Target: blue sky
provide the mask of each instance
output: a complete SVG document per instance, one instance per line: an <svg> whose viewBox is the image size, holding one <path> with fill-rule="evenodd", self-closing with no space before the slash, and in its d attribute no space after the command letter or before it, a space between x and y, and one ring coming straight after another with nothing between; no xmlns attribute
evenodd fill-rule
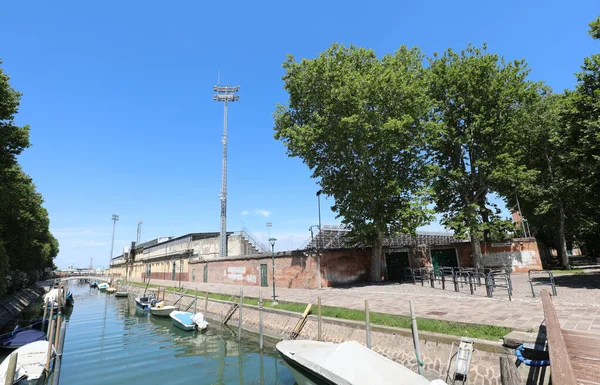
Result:
<svg viewBox="0 0 600 385"><path fill-rule="evenodd" d="M212 88L220 71L222 83L241 85L240 101L230 105L229 129L228 230L246 229L260 241L267 238L266 222L274 223L270 234L278 238L277 250L297 247L309 239L308 227L317 223L316 183L300 160L287 158L283 144L273 139L272 114L277 103L286 103L281 66L288 52L299 58L313 58L333 42L370 47L380 55L396 50L401 44L420 47L426 54L488 42L488 49L511 59L526 58L532 70L530 78L545 81L557 91L574 87L574 76L585 57L598 50L587 34L587 25L600 11L597 1L437 1L303 2L101 1L36 1L6 0L0 6L0 60L14 87L24 94L17 123L31 125L31 146L19 159L25 171L31 175L45 199L53 231L60 242L61 251L55 263L62 268L70 264L86 267L92 257L96 266L108 264L112 226L111 213L121 215L116 230L115 255L136 236L137 220L144 220L142 239L193 232L218 231L223 105L212 101ZM329 208L333 200L322 199L323 224L339 223ZM438 230L436 222L427 229Z"/></svg>

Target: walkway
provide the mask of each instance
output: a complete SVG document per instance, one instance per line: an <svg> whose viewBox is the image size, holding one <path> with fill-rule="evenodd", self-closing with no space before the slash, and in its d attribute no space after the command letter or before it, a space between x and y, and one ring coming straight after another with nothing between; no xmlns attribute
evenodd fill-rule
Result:
<svg viewBox="0 0 600 385"><path fill-rule="evenodd" d="M368 298L370 311L402 315L409 315L409 298L414 301L418 317L510 327L516 329L537 329L544 319L540 296L533 298L526 273L512 275L514 291L512 301L509 301L505 290L498 289L494 293L494 298L485 298L485 287L480 287L473 296L466 287L457 293L450 287L444 291L440 287L432 288L428 285L398 284L369 285L346 288L328 288L320 290L276 288L278 300L285 301L316 304L319 295L324 305L358 309L364 309L364 300ZM558 296L553 299L562 329L594 332L600 334L600 270L577 275L561 275L556 277ZM194 282L183 282L185 288L197 288L198 290L231 295L239 293L240 286L227 284ZM258 297L260 288L255 286L243 286L245 296ZM165 286L177 286L178 282L166 280L152 280L153 284ZM271 295L271 288L262 288L264 297L268 299ZM548 286L537 286L536 292Z"/></svg>

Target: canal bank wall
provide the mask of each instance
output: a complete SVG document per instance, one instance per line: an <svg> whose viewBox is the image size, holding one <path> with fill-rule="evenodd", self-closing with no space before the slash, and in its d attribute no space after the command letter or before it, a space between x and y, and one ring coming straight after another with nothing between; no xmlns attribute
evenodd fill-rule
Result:
<svg viewBox="0 0 600 385"><path fill-rule="evenodd" d="M36 299L45 293L45 290L41 287L35 286L33 287L24 289L13 295L0 301L0 329L4 328L8 324L13 320L30 304Z"/></svg>
<svg viewBox="0 0 600 385"><path fill-rule="evenodd" d="M370 325L371 346L373 350L417 372L417 366L411 330L374 325ZM497 342L475 339L474 350L469 373L469 384L480 385L500 385L500 356L515 360L513 350L504 347L501 342ZM423 367L427 377L445 379L450 358L456 352L460 337L421 331L419 334ZM321 340L332 342L357 341L366 346L366 328L364 322L352 321L326 317L322 317L321 328ZM263 330L265 336L278 340L287 339L298 324L302 314L269 308L264 308L263 313ZM202 296L197 298L196 310L205 313L206 318L212 322L221 322L234 302L210 299L207 304ZM242 312L242 329L252 333L258 333L260 312L257 306L244 304ZM297 339L318 340L318 316L309 315ZM194 295L184 295L178 304L183 311L190 305L189 312L194 310ZM237 308L226 323L232 327L238 327L240 312ZM165 296L166 304L172 304L180 298L181 294L166 291ZM143 293L145 288L133 287L132 292ZM455 358L451 364L451 372L454 372ZM148 293L156 293L156 288L148 291Z"/></svg>

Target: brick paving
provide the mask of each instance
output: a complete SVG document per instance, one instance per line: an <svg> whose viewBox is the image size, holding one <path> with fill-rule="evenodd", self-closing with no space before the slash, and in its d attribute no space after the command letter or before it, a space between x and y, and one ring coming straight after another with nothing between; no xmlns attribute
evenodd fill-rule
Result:
<svg viewBox="0 0 600 385"><path fill-rule="evenodd" d="M346 288L304 289L276 288L278 300L316 304L319 295L323 305L334 306L357 309L364 309L364 300L368 299L370 311L404 315L409 315L409 299L413 299L418 317L511 327L517 329L537 329L543 321L543 311L539 294L533 299L527 274L512 274L513 292L512 301L508 300L506 289L497 289L494 293L494 298L485 297L485 287L479 287L472 296L466 286L457 293L450 285L443 291L440 284L433 288L426 282L423 287L419 282L415 285L411 283L354 286ZM563 329L586 331L600 333L600 270L591 270L579 275L560 275L556 277L558 295L552 298ZM193 282L183 282L184 287L231 295L238 294L241 286L228 284ZM243 286L244 295L258 298L260 287L256 286ZM177 282L165 280L152 280L152 283L165 286L177 286ZM264 298L269 298L272 292L270 287L262 288ZM536 292L545 287L536 286Z"/></svg>

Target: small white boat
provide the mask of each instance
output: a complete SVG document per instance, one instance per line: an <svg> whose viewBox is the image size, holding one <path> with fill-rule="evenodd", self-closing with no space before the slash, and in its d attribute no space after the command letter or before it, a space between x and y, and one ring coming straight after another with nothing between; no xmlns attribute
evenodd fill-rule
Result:
<svg viewBox="0 0 600 385"><path fill-rule="evenodd" d="M151 313L156 316L169 317L170 313L178 309L177 308L176 306L164 305L164 302L160 301L157 305L150 308Z"/></svg>
<svg viewBox="0 0 600 385"><path fill-rule="evenodd" d="M129 293L126 291L116 291L115 293L115 297L128 297Z"/></svg>
<svg viewBox="0 0 600 385"><path fill-rule="evenodd" d="M109 294L113 294L117 291L116 288L110 287L109 286L106 290L107 293Z"/></svg>
<svg viewBox="0 0 600 385"><path fill-rule="evenodd" d="M179 311L172 311L169 316L173 319L173 324L183 330L190 331L197 329L199 330L203 330L207 328L208 324L204 319L204 315L201 313L194 314L189 312Z"/></svg>
<svg viewBox="0 0 600 385"><path fill-rule="evenodd" d="M17 363L17 368L14 379L14 384L19 384L36 385L44 383L47 375L45 368L49 344L47 341L38 341L27 344L14 351L18 354ZM8 355L0 365L0 384L5 384L10 357ZM54 348L52 350L52 357L55 353Z"/></svg>
<svg viewBox="0 0 600 385"><path fill-rule="evenodd" d="M109 288L109 284L105 282L101 283L99 283L98 286L97 286L100 291L104 291L108 289Z"/></svg>
<svg viewBox="0 0 600 385"><path fill-rule="evenodd" d="M335 343L301 340L286 340L278 343L276 347L289 368L298 385L313 385L317 384L340 385L428 385L433 384L424 377L354 341Z"/></svg>

